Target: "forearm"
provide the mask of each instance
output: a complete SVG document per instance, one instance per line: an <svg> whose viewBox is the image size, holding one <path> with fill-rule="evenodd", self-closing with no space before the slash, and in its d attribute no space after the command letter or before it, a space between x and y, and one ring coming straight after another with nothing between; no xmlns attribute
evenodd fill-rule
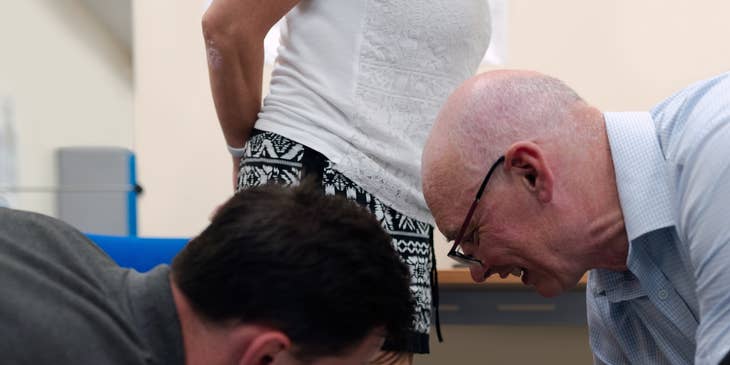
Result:
<svg viewBox="0 0 730 365"><path fill-rule="evenodd" d="M233 147L242 147L249 137L261 106L262 79L264 54L263 41L266 34L272 26L299 2L299 0L269 0L264 3L256 0L214 0L203 17L203 31L206 47L211 88L218 118L227 143Z"/></svg>
<svg viewBox="0 0 730 365"><path fill-rule="evenodd" d="M261 106L263 55L263 39L254 36L242 37L231 37L222 32L208 30L204 31L211 89L219 122L227 144L234 147L240 147L244 145L248 138L254 125Z"/></svg>

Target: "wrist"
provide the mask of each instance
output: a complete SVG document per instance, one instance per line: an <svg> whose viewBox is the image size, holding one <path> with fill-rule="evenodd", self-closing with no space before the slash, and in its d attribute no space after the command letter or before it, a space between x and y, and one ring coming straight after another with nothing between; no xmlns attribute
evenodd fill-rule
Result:
<svg viewBox="0 0 730 365"><path fill-rule="evenodd" d="M242 158L245 153L245 145L242 147L233 147L229 145L226 145L227 148L232 157L237 158Z"/></svg>

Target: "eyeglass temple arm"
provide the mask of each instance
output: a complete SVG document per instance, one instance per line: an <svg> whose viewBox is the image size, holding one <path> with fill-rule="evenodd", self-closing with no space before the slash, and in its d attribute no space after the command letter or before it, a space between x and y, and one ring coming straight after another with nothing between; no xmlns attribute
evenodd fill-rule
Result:
<svg viewBox="0 0 730 365"><path fill-rule="evenodd" d="M462 239L466 229L469 223L477 205L480 200L483 193L485 189L486 185L496 168L500 163L504 161L505 157L501 155L490 168L487 174L482 182L474 200L468 212L464 222L457 235L453 245L448 254L455 252Z"/></svg>
<svg viewBox="0 0 730 365"><path fill-rule="evenodd" d="M460 229L449 253L450 254L457 251L456 250L461 242L462 238L474 212L477 205L479 199L476 199L472 204L469 210L464 223Z"/></svg>
<svg viewBox="0 0 730 365"><path fill-rule="evenodd" d="M479 201L491 176L496 169L497 166L505 160L505 156L503 155L498 158L490 168L487 174L482 182L478 191L475 199L475 203Z"/></svg>

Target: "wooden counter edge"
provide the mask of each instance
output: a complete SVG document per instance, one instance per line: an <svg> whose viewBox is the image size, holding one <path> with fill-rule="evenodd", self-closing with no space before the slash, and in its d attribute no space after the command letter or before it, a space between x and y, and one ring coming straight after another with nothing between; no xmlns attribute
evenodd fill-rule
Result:
<svg viewBox="0 0 730 365"><path fill-rule="evenodd" d="M438 274L439 286L462 286L466 285L471 286L513 287L525 287L520 278L512 275L502 280L498 275L493 275L484 282L480 283L475 283L472 279L468 270L466 269L439 269ZM585 288L587 282L588 274L586 273L581 279L578 284L577 288Z"/></svg>

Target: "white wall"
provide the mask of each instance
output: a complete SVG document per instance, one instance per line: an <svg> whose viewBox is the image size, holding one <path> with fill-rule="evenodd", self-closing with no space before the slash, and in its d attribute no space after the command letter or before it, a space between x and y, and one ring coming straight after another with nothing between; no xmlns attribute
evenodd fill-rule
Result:
<svg viewBox="0 0 730 365"><path fill-rule="evenodd" d="M0 45L2 49L0 60L0 95L6 95L13 99L18 148L19 187L24 190L52 190L56 183L53 149L61 146L82 145L110 145L132 148L133 142L132 117L133 113L131 57L128 50L114 39L103 25L77 0L24 0L0 2ZM50 192L22 193L16 195L18 207L55 215L55 195Z"/></svg>

